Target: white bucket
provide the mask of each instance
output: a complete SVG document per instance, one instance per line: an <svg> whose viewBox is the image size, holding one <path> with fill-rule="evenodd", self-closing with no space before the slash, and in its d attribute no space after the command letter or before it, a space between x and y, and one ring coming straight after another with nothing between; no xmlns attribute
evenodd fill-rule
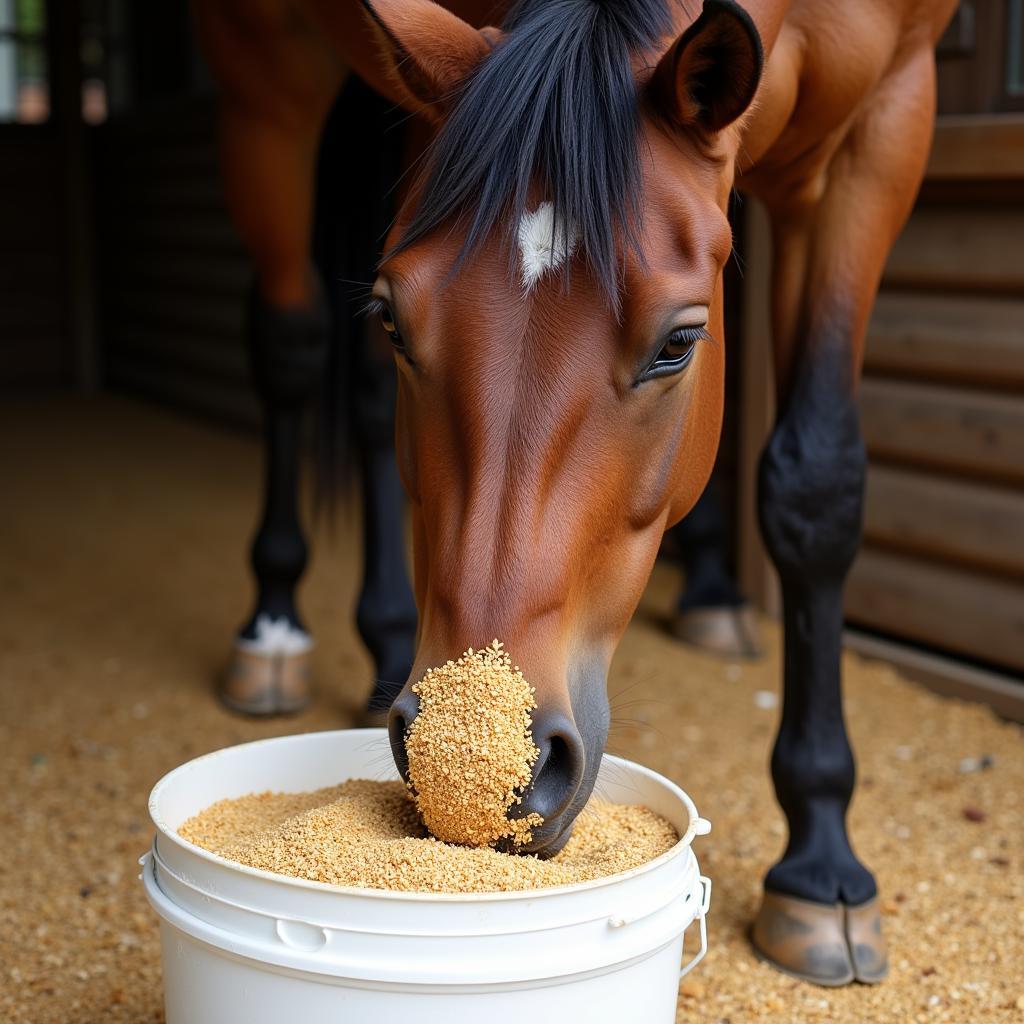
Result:
<svg viewBox="0 0 1024 1024"><path fill-rule="evenodd" d="M685 929L699 919L699 947L681 971L688 972L705 954L710 881L700 876L690 840L710 829L686 794L668 780L634 763L605 754L598 779L598 793L615 802L644 804L671 820L683 838L669 852L633 871L578 885L525 892L485 894L425 894L348 888L285 877L235 864L182 840L175 832L184 821L217 800L260 791L307 791L359 777L397 778L383 729L295 735L231 747L190 761L164 777L151 792L150 812L157 830L152 850L141 860L146 894L160 917L167 1024L289 1024L293 1022L458 1024L511 1018L537 1024L567 1024L577 1015L588 1024L674 1023Z"/></svg>

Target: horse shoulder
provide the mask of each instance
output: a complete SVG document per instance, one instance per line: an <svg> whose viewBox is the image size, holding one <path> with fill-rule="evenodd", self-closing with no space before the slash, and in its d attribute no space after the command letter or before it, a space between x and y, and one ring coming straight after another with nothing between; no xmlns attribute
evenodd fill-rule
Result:
<svg viewBox="0 0 1024 1024"><path fill-rule="evenodd" d="M798 0L792 5L767 64L764 80L747 123L737 171L737 186L780 209L813 206L824 190L833 156L908 52L932 47L948 18L934 9L949 7L953 0L923 7L921 0L868 0L854 7L834 0Z"/></svg>

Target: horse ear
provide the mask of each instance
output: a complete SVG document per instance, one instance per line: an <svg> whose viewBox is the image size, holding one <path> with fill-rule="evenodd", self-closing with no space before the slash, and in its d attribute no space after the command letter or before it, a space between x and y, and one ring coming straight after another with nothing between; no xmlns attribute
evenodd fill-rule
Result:
<svg viewBox="0 0 1024 1024"><path fill-rule="evenodd" d="M431 0L362 0L380 39L385 58L410 101L410 106L436 120L441 118L448 99L491 51L500 34L496 29L477 30L460 18Z"/></svg>
<svg viewBox="0 0 1024 1024"><path fill-rule="evenodd" d="M652 80L659 107L679 126L699 126L709 132L719 131L732 123L744 113L754 98L760 81L764 59L760 36L749 14L733 0L704 0L702 13L669 49L659 62Z"/></svg>

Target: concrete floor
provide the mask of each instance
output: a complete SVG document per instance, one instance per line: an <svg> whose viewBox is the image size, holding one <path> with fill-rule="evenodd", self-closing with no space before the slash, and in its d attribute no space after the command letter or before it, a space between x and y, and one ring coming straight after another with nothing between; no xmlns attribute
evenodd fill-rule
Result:
<svg viewBox="0 0 1024 1024"><path fill-rule="evenodd" d="M319 533L301 603L317 640L318 700L300 717L270 722L245 721L219 708L210 687L251 597L244 556L258 501L258 449L252 440L125 401L6 403L0 411L0 764L5 782L0 810L0 1020L33 1024L163 1020L157 927L137 879L136 860L150 842L145 795L159 775L198 753L256 737L349 725L366 692L371 668L350 624L358 565L354 521ZM785 843L783 823L772 796L766 766L777 713L765 696L777 690L778 635L768 628L769 656L758 664L730 664L684 650L660 627L678 582L671 568L660 567L614 662L610 685L616 722L609 747L671 776L690 792L715 830L695 846L703 868L715 881L709 957L681 987L678 1021L738 1024L748 1020L861 1022L1024 1021L1024 769L1021 731L979 708L941 700L903 681L887 666L846 658L847 706L862 779L851 817L855 846L880 879L893 968L885 985L827 991L787 979L755 961L744 939L764 872ZM962 757L995 756L993 769L968 775L957 770Z"/></svg>

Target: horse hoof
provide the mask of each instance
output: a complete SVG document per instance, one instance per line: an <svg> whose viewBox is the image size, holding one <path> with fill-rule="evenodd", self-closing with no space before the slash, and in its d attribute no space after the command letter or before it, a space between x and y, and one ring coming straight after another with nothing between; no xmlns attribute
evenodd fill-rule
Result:
<svg viewBox="0 0 1024 1024"><path fill-rule="evenodd" d="M763 653L756 616L749 605L706 608L691 608L678 612L672 623L672 632L674 636L702 650L725 657L734 658L757 658Z"/></svg>
<svg viewBox="0 0 1024 1024"><path fill-rule="evenodd" d="M305 708L309 702L311 689L311 654L309 650L295 653L264 653L237 647L233 653L231 662L219 688L219 698L230 709L247 715L264 716L295 713Z"/></svg>
<svg viewBox="0 0 1024 1024"><path fill-rule="evenodd" d="M767 891L751 932L751 940L755 953L763 960L787 974L821 986L838 987L854 982L877 983L887 974L888 965L877 897L857 907L822 904Z"/></svg>
<svg viewBox="0 0 1024 1024"><path fill-rule="evenodd" d="M879 901L875 898L859 906L846 908L846 933L856 978L860 983L877 984L884 979L888 971L887 947L882 928Z"/></svg>

